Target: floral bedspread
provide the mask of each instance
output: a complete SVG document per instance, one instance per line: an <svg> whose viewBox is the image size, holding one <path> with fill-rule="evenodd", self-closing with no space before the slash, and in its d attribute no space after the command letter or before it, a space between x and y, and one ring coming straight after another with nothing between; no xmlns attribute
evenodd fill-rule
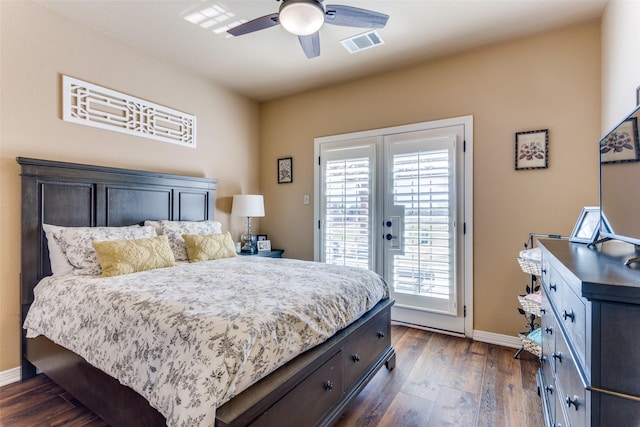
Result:
<svg viewBox="0 0 640 427"><path fill-rule="evenodd" d="M47 278L36 287L35 298L24 324L29 338L42 335L80 355L92 364L144 396L167 420L168 426L214 426L216 408L297 355L325 340L360 317L380 300L388 297L388 285L376 274L366 270L297 260L256 257L237 257L153 270L108 278L69 275Z"/></svg>

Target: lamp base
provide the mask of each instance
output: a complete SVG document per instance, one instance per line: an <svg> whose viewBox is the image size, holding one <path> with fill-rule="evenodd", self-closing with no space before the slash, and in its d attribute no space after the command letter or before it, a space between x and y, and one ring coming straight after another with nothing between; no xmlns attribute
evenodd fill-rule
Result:
<svg viewBox="0 0 640 427"><path fill-rule="evenodd" d="M256 248L252 247L246 249L245 248L241 249L241 253L244 254L256 254L257 252Z"/></svg>

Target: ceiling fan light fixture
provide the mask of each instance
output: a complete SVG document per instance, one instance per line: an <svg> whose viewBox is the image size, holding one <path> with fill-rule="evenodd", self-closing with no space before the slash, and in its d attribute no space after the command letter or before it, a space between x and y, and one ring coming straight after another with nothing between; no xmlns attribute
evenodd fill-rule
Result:
<svg viewBox="0 0 640 427"><path fill-rule="evenodd" d="M287 31L293 34L301 36L313 34L319 30L323 25L325 12L321 5L316 0L286 0L281 4L279 12L279 22Z"/></svg>

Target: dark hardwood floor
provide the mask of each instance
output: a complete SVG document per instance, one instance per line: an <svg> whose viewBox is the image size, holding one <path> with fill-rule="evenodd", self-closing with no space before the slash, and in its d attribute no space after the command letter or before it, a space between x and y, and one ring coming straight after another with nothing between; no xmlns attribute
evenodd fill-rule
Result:
<svg viewBox="0 0 640 427"><path fill-rule="evenodd" d="M539 427L544 425L541 405L534 376L538 366L537 358L523 351L519 359L513 359L514 349L393 325L392 340L397 353L397 365L393 371L381 370L336 423L339 427L366 426L436 426ZM22 427L43 426L107 426L103 422L45 376L41 375L35 378L0 388L0 426Z"/></svg>

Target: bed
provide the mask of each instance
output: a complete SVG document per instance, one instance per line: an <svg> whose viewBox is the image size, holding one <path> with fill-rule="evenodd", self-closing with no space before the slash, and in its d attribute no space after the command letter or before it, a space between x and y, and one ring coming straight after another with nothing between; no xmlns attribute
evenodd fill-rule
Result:
<svg viewBox="0 0 640 427"><path fill-rule="evenodd" d="M192 221L213 220L216 180L23 158L18 158L22 171L22 247L21 308L23 322L34 299L34 289L41 279L52 274L43 223L72 227L89 226L106 226L113 227L139 224L148 219ZM257 425L282 425L284 419L291 425L331 425L383 365L392 370L395 365L395 354L390 339L390 309L393 301L385 297L355 321L281 366L217 408L215 412L215 425L224 426ZM45 373L111 425L166 425L167 419L142 396L113 377L89 364L85 359L41 335L34 338L27 338L23 330L22 349L22 379L36 375L37 370ZM280 260L252 259L256 264Z"/></svg>

